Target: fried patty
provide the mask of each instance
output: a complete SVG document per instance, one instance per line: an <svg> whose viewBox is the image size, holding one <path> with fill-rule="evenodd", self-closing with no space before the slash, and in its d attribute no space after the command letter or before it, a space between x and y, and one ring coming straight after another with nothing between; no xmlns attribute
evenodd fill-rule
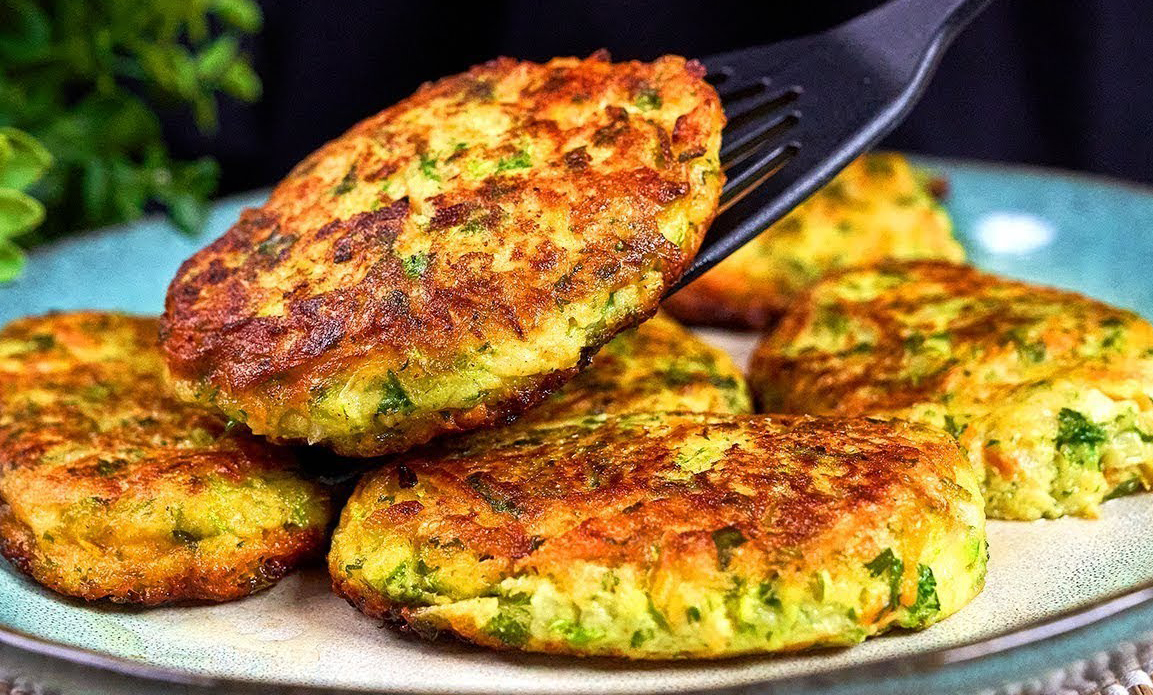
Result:
<svg viewBox="0 0 1153 695"><path fill-rule="evenodd" d="M222 601L240 598L274 583L303 560L321 551L331 513L328 491L300 475L293 453L231 428L201 410L167 395L162 357L156 344L157 320L102 313L72 313L17 320L0 331L0 552L24 572L53 591L78 598L151 605L188 600Z"/></svg>
<svg viewBox="0 0 1153 695"><path fill-rule="evenodd" d="M717 158L724 114L700 64L675 57L616 64L598 55L586 60L563 58L540 64L501 59L422 87L415 95L360 123L301 162L260 209L248 210L227 233L184 264L168 291L162 342L181 397L208 405L273 439L321 443L344 455L367 456L402 451L439 434L482 427L522 412L568 381L609 338L653 314L662 294L691 260L714 213L723 177Z"/></svg>
<svg viewBox="0 0 1153 695"><path fill-rule="evenodd" d="M428 638L443 630L491 648L638 658L709 657L855 643L895 626L921 628L957 611L982 588L987 552L977 474L947 435L921 425L862 419L659 413L599 416L510 434L502 429L476 434L461 448L428 447L364 477L343 513L329 558L335 590L367 615L400 621Z"/></svg>
<svg viewBox="0 0 1153 695"><path fill-rule="evenodd" d="M589 366L561 389L517 421L516 427L528 426L590 415L672 411L747 414L753 411L749 390L743 374L727 353L706 343L662 312L646 322L617 336L596 355Z"/></svg>
<svg viewBox="0 0 1153 695"><path fill-rule="evenodd" d="M770 327L806 289L826 274L843 268L871 265L885 260L932 259L962 261L965 253L953 237L951 221L938 203L941 181L914 167L901 154L867 154L846 167L834 180L770 228L664 303L669 312L686 323L757 329Z"/></svg>
<svg viewBox="0 0 1153 695"><path fill-rule="evenodd" d="M999 518L1030 519L1068 515L1095 516L1102 500L1153 486L1153 326L1136 315L1074 293L1002 278L967 267L939 262L915 262L842 272L819 283L783 319L778 329L763 340L753 356L750 381L762 408L773 412L903 417L942 427L957 437L974 463L983 467L988 515Z"/></svg>

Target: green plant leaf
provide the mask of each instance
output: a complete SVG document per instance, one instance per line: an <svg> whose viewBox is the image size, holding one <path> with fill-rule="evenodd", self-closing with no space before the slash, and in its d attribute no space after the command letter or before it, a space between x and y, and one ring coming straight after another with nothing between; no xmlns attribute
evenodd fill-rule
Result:
<svg viewBox="0 0 1153 695"><path fill-rule="evenodd" d="M225 35L216 39L198 53L196 57L196 68L200 79L215 82L230 66L237 59L239 52L239 42L232 36Z"/></svg>
<svg viewBox="0 0 1153 695"><path fill-rule="evenodd" d="M171 196L165 201L169 217L173 224L182 232L186 234L194 234L202 228L207 218L209 206L206 200L193 194L183 193Z"/></svg>
<svg viewBox="0 0 1153 695"><path fill-rule="evenodd" d="M14 243L10 241L0 241L0 283L6 283L17 279L22 275L26 257L24 251Z"/></svg>
<svg viewBox="0 0 1153 695"><path fill-rule="evenodd" d="M20 191L12 189L0 189L0 240L7 240L24 233L37 226L44 220L45 212L43 205L36 199Z"/></svg>
<svg viewBox="0 0 1153 695"><path fill-rule="evenodd" d="M10 188L22 190L41 178L52 164L53 158L46 148L30 135L21 130L10 127L0 127L0 137L6 145L0 161L0 188Z"/></svg>
<svg viewBox="0 0 1153 695"><path fill-rule="evenodd" d="M243 61L234 61L221 77L220 86L223 91L232 96L245 101L255 101L260 97L262 89L259 77L250 65Z"/></svg>
<svg viewBox="0 0 1153 695"><path fill-rule="evenodd" d="M213 5L214 12L223 22L245 33L253 33L260 29L262 22L262 16L259 6L250 0L216 0Z"/></svg>

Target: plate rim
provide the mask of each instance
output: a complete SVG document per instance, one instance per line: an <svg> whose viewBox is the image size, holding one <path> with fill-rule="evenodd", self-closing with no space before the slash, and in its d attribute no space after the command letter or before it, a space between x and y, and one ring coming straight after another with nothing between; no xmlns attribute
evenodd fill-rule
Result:
<svg viewBox="0 0 1153 695"><path fill-rule="evenodd" d="M850 674L857 678L930 673L970 663L989 656L1007 654L1097 627L1119 615L1153 605L1153 585L1153 581L1123 589L1105 598L1003 633L965 644L937 648L919 653L879 658L869 662L817 673L771 679L748 677L716 688L734 688L764 686L784 687L827 682ZM81 646L40 637L0 623L0 644L25 652L152 682L213 688L228 687L247 689L290 686L296 692L318 694L360 692L381 692L376 689L204 674L115 655ZM1042 165L902 152L916 164L927 167L1047 179L1063 179L1077 184L1119 190L1153 200L1153 185L1118 178L1107 175ZM247 205L266 197L272 189L262 188L215 198L211 206ZM163 215L151 214L129 222L91 230L90 234L102 234L165 221ZM405 693L429 695L447 693L447 689L432 687L406 687ZM490 693L483 686L455 692ZM49 248L70 240L66 237L43 248ZM552 688L542 687L540 692L554 692ZM710 660L706 663L719 663L725 660Z"/></svg>

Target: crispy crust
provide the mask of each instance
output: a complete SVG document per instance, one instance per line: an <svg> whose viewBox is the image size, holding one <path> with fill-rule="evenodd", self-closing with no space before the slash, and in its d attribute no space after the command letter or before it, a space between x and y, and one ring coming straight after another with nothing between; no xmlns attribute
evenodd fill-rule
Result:
<svg viewBox="0 0 1153 695"><path fill-rule="evenodd" d="M52 590L77 598L149 605L180 601L223 601L239 598L272 584L305 559L316 555L324 543L330 511L328 491L300 477L292 452L228 429L220 420L167 394L162 359L156 345L157 320L91 312L22 319L0 331L0 552L18 568Z"/></svg>
<svg viewBox="0 0 1153 695"><path fill-rule="evenodd" d="M212 404L262 435L324 443L347 455L370 455L398 451L444 432L490 425L531 406L574 375L597 347L654 312L660 295L692 258L715 211L722 178L716 161L723 113L698 64L667 56L652 63L613 64L596 55L588 60L556 59L544 65L500 59L422 87L414 96L362 122L300 163L261 209L247 211L226 234L184 264L170 287L163 322L163 347L182 396ZM316 415L316 394L364 390L371 379L402 383L413 406L411 412L379 414L358 398L348 422L332 422ZM552 342L564 331L572 335L526 371L493 362L501 351ZM465 369L491 373L498 385L473 393L447 384Z"/></svg>
<svg viewBox="0 0 1153 695"><path fill-rule="evenodd" d="M737 329L765 329L773 326L805 289L824 275L846 267L865 266L889 260L928 259L963 261L963 251L952 235L950 220L938 203L948 188L941 178L931 178L910 165L902 154L872 153L855 160L826 187L709 272L665 301L664 306L670 313L686 323Z"/></svg>
<svg viewBox="0 0 1153 695"><path fill-rule="evenodd" d="M704 627L674 625L684 611L676 598L773 583L783 600L809 601L810 580L824 572L854 603L870 592L857 584L865 565L888 549L909 562L898 591L912 602L917 562L951 553L937 546L943 542L981 549L983 522L975 476L953 442L936 430L900 422L784 417L665 413L606 416L510 433L497 431L475 435L460 449L425 449L364 477L345 510L329 558L335 591L370 616L405 621L425 636L442 629L487 646L559 653L622 655L635 657L710 656L851 642L896 624L921 625L903 613L883 607L889 593L866 604L846 631L812 632L805 626L777 635L697 640ZM584 605L584 577L601 570L636 578L652 610L668 614L666 647L637 649L627 614L613 618L628 629L623 643L606 638L599 644L576 644L553 635L516 636L518 644L486 632L485 602L512 592L529 592L515 610L540 611L559 600L600 615L607 607ZM944 610L952 613L980 587L984 558L974 556L970 569L941 580L960 588L941 586ZM424 569L402 582L408 562ZM727 548L718 541L718 534L741 539ZM530 625L557 623L534 613ZM553 588L529 590L540 581Z"/></svg>
<svg viewBox="0 0 1153 695"><path fill-rule="evenodd" d="M889 264L835 274L814 287L759 344L750 363L750 380L762 408L783 412L850 416L888 413L939 398L942 393L964 391L973 398L973 389L991 389L1044 377L1066 360L1098 355L1102 350L1121 356L1139 354L1153 346L1153 326L1136 315L1077 293L1007 279L966 266L943 262L925 261ZM1124 329L1124 341L1111 338L1117 328ZM986 369L997 377L986 378Z"/></svg>

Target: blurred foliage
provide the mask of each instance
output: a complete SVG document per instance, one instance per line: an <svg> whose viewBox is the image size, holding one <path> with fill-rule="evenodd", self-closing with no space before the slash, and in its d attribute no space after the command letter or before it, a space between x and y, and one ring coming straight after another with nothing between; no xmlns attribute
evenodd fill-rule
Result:
<svg viewBox="0 0 1153 695"><path fill-rule="evenodd" d="M11 127L1 127L0 132L0 282L7 282L19 276L24 262L24 252L14 241L15 237L25 234L43 222L46 210L39 201L23 191L39 180L53 163L52 157L44 147L27 133Z"/></svg>
<svg viewBox="0 0 1153 695"><path fill-rule="evenodd" d="M217 96L222 94L249 101L259 98L261 84L248 59L240 50L240 37L258 30L263 18L254 0L5 0L0 5L0 127L20 128L44 145L53 162L27 190L48 210L41 227L20 237L24 247L77 230L138 218L149 205L160 204L180 229L193 232L204 223L207 200L216 188L218 168L214 160L177 161L164 142L158 110L189 108L201 132L211 133L217 125ZM11 233L0 229L0 257L11 258ZM2 164L4 171L20 171L25 163ZM9 142L24 141L14 130L7 130ZM0 193L7 203L12 186Z"/></svg>

